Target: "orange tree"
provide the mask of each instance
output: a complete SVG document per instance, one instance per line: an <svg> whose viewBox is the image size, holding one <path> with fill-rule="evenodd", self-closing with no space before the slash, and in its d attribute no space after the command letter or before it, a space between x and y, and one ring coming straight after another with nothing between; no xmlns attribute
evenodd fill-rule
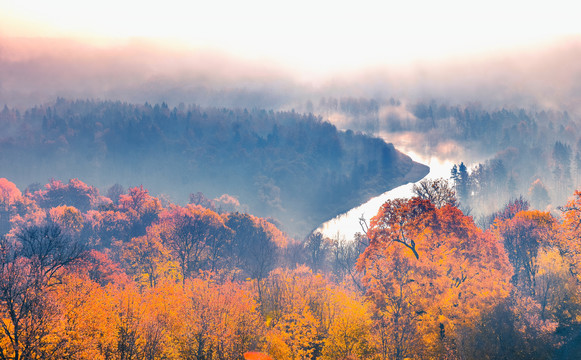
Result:
<svg viewBox="0 0 581 360"><path fill-rule="evenodd" d="M577 190L565 206L561 208L563 221L561 226L562 230L559 239L559 247L561 251L566 257L571 264L571 272L577 277L578 281L581 281L581 241L579 241L581 238L581 190Z"/></svg>
<svg viewBox="0 0 581 360"><path fill-rule="evenodd" d="M428 199L413 198L409 200L399 199L387 201L372 220L368 233L370 244L358 260L357 269L364 273L363 282L367 290L367 296L374 305L374 326L381 358L402 359L409 357L437 356L444 353L453 353L460 333L458 329L464 326L470 326L477 321L482 312L490 309L509 294L511 270L503 245L490 232L483 232L476 227L471 217L466 216L458 209L449 204L437 209Z"/></svg>

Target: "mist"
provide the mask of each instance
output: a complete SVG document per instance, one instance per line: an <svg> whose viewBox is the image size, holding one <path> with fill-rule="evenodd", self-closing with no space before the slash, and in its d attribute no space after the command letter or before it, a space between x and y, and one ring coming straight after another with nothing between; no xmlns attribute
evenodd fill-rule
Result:
<svg viewBox="0 0 581 360"><path fill-rule="evenodd" d="M581 94L581 41L576 38L565 38L542 45L501 52L490 52L429 62L415 61L405 64L384 64L343 72L338 71L317 75L302 68L291 68L273 58L243 59L224 52L205 48L184 47L147 40L140 40L94 43L76 40L41 38L0 38L0 102L12 106L29 106L53 100L57 97L110 99L135 102L166 102L171 105L194 103L201 105L235 107L310 110L304 106L309 101L316 104L323 97L397 98L407 103L434 100L451 104L479 103L488 109L511 108L559 109L578 114L581 110L578 99Z"/></svg>
<svg viewBox="0 0 581 360"><path fill-rule="evenodd" d="M293 85L289 78L273 66L236 60L220 52L208 50L185 50L144 40L121 41L117 44L95 45L72 40L35 38L31 39L0 39L0 102L12 106L30 106L52 101L58 97L71 98L91 98L137 102L166 102L172 105L182 103L217 106L254 107L279 108L288 102L288 98L293 96Z"/></svg>

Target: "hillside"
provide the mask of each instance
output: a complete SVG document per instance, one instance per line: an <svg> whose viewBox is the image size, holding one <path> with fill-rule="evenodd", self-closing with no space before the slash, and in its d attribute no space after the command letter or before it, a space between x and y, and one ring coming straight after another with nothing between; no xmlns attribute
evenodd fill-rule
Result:
<svg viewBox="0 0 581 360"><path fill-rule="evenodd" d="M20 111L6 107L0 113L0 164L3 176L12 179L20 187L52 178L64 180L79 178L104 190L117 183L128 187L147 183L153 193L166 196L173 201L183 201L190 194L201 192L210 199L227 193L235 197L253 213L278 219L288 233L303 236L324 221L400 184L421 179L428 171L427 167L417 163L382 140L350 131L343 132L319 117L293 112L280 112L252 109L206 108L182 105L171 109L165 104L139 105L117 102L93 101L72 101L59 99L54 103L38 106Z"/></svg>

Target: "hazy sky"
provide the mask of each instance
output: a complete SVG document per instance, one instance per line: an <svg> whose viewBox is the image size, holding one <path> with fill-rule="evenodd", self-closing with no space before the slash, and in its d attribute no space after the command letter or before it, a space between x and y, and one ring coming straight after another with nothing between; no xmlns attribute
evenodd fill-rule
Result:
<svg viewBox="0 0 581 360"><path fill-rule="evenodd" d="M195 49L201 48L215 50L248 60L267 60L287 68L314 74L322 74L360 69L369 66L380 66L416 62L437 62L459 57L468 57L519 48L524 49L549 43L560 37L581 35L581 23L578 19L580 5L575 1L518 1L496 0L481 1L447 0L369 1L306 0L282 1L269 0L155 1L103 0L95 1L69 0L0 0L0 36L50 37L90 39L94 42L108 43L137 37L158 40Z"/></svg>

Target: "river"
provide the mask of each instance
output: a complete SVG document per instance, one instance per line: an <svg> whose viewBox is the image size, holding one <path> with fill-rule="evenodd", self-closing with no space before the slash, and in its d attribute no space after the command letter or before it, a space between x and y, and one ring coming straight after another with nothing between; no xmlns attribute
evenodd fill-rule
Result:
<svg viewBox="0 0 581 360"><path fill-rule="evenodd" d="M339 239L352 240L356 232L362 232L359 220L363 215L369 225L370 219L377 214L378 210L385 201L398 198L408 198L412 196L412 190L414 183L408 183L395 188L369 200L369 201L357 207L322 224L318 229L324 236L335 239ZM429 166L430 170L424 179L449 178L451 169L455 163L451 160L442 160L432 156L426 157L409 150L403 151L415 161Z"/></svg>

